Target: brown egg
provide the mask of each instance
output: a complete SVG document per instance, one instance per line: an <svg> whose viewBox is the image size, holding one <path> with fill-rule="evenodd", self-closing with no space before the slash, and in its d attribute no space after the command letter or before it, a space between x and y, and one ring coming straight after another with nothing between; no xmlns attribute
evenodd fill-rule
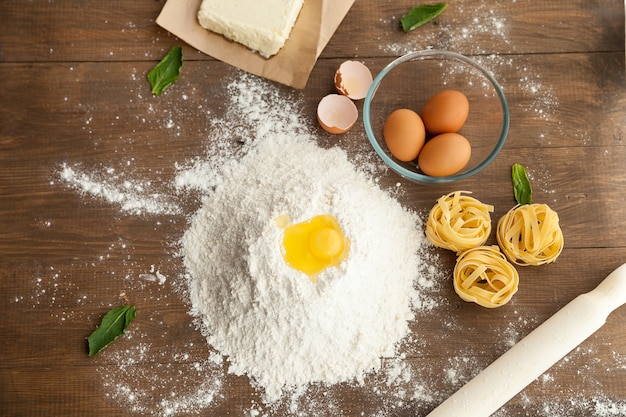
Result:
<svg viewBox="0 0 626 417"><path fill-rule="evenodd" d="M422 107L421 116L427 131L432 134L447 133L457 132L463 125L467 119L469 112L469 102L466 96L458 90L444 90L431 97Z"/></svg>
<svg viewBox="0 0 626 417"><path fill-rule="evenodd" d="M437 177L449 176L457 173L463 169L470 160L471 152L471 147L469 141L464 137L456 133L443 133L432 138L425 144L419 154L418 163L418 167L427 175Z"/></svg>
<svg viewBox="0 0 626 417"><path fill-rule="evenodd" d="M345 133L353 127L358 118L358 110L355 104L346 96L335 94L330 94L321 99L317 108L317 116L319 124L329 133L338 134Z"/></svg>
<svg viewBox="0 0 626 417"><path fill-rule="evenodd" d="M424 125L419 115L410 109L398 109L391 113L386 120L383 129L383 135L387 146L392 155L401 161L411 161L417 157L425 141L425 132Z"/></svg>

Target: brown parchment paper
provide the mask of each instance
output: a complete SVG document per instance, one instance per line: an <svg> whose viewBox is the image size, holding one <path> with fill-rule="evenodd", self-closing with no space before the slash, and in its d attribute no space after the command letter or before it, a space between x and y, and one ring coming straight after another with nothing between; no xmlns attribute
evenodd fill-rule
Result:
<svg viewBox="0 0 626 417"><path fill-rule="evenodd" d="M295 88L301 89L305 87L310 74L318 58L339 25L353 4L355 0L306 0L289 37L283 48L273 57L266 59L244 46L228 40L222 36L202 28L197 20L197 13L202 0L168 0L157 18L156 23L190 45L210 56L248 72Z"/></svg>

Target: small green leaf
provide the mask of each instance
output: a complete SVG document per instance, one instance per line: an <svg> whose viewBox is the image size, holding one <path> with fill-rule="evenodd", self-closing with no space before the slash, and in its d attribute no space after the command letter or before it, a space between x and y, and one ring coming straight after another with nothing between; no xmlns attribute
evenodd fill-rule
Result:
<svg viewBox="0 0 626 417"><path fill-rule="evenodd" d="M414 7L408 13L401 17L401 25L404 32L409 32L421 26L435 18L447 8L447 3L436 3L434 4L430 4Z"/></svg>
<svg viewBox="0 0 626 417"><path fill-rule="evenodd" d="M512 167L512 178L515 198L518 204L521 205L530 204L532 200L532 190L529 179L526 172L525 168L521 165L516 163Z"/></svg>
<svg viewBox="0 0 626 417"><path fill-rule="evenodd" d="M174 46L162 60L153 68L147 73L147 78L152 88L152 94L159 95L170 86L178 79L183 62L182 49L180 46Z"/></svg>
<svg viewBox="0 0 626 417"><path fill-rule="evenodd" d="M136 314L136 308L131 305L126 305L111 309L103 318L100 325L96 329L88 338L89 350L89 356L94 356L109 344L116 340L119 336L123 335L126 329L134 319Z"/></svg>

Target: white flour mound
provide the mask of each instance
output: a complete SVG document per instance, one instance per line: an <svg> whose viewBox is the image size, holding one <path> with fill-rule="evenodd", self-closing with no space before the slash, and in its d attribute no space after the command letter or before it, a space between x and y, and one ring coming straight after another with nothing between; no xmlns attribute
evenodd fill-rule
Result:
<svg viewBox="0 0 626 417"><path fill-rule="evenodd" d="M230 361L230 373L248 375L254 384L265 390L264 401L271 402L280 399L284 387L303 387L311 383L333 384L345 381L362 383L364 375L381 367L380 357L395 355L397 343L409 332L407 321L413 318L411 307L418 294L414 285L419 276L419 259L417 252L424 240L418 216L406 210L348 162L345 152L337 148L328 150L320 148L304 135L298 136L278 134L260 141L238 162L224 171L222 182L207 196L182 239L182 249L186 268L193 314L201 319L208 342ZM286 265L281 253L282 230L275 225L274 218L288 214L294 222L301 222L319 214L334 214L351 243L349 257L338 267L324 270L316 286L303 274Z"/></svg>

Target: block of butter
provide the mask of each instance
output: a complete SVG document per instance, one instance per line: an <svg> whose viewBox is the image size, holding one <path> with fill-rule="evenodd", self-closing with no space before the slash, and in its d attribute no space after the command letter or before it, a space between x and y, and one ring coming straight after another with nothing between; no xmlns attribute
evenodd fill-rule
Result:
<svg viewBox="0 0 626 417"><path fill-rule="evenodd" d="M213 0L202 0L198 13L198 21L202 27L243 45L257 52L266 59L274 55L284 46L288 38L303 5L304 0Z"/></svg>

